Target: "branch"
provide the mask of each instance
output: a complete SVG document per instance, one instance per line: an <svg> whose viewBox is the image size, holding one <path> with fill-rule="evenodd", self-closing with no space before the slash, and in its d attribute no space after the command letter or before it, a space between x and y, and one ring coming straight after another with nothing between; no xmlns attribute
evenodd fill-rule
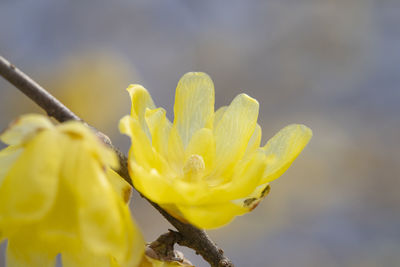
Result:
<svg viewBox="0 0 400 267"><path fill-rule="evenodd" d="M0 56L0 75L12 84L43 109L44 109L49 116L53 117L60 122L71 120L84 121L76 115L32 79L5 59ZM197 228L192 225L183 223L172 216L155 203L146 198L145 199L162 214L180 233L173 234L178 237L175 242L179 244L193 249L199 254L213 267L234 267L233 263L223 255L223 251L217 247L213 241L208 236L205 231ZM110 140L106 135L92 127L91 127L104 143L111 147L117 153L120 164L120 168L118 172L129 184L133 186L128 171L127 158L120 150L113 146Z"/></svg>

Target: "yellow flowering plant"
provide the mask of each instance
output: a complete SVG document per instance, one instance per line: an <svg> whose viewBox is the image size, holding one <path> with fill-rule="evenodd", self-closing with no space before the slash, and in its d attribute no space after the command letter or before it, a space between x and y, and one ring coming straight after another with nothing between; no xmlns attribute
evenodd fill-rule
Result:
<svg viewBox="0 0 400 267"><path fill-rule="evenodd" d="M157 203L175 217L184 222L190 223L200 228L217 228L230 222L234 217L252 211L269 191L269 183L284 173L310 140L312 133L308 127L298 124L286 126L267 142L265 146L260 147L261 137L261 128L257 123L259 105L256 100L245 94L237 95L229 106L222 107L214 113L214 86L212 80L204 73L191 72L184 75L180 80L176 89L173 124L168 120L164 109L156 107L148 91L140 85L132 85L127 89L130 95L132 104L130 116L123 117L120 122L120 131L131 138L132 144L129 154L128 165L133 184L144 196Z"/></svg>
<svg viewBox="0 0 400 267"><path fill-rule="evenodd" d="M0 242L8 238L7 259L7 267L39 267L54 266L56 254L61 253L64 267L113 266L137 267L144 251L144 242L140 233L132 219L128 207L122 198L131 187L110 168L117 168L118 162L115 153L104 145L95 134L80 122L73 121L55 125L45 116L37 115L27 115L20 118L1 134L0 140L9 146L0 151Z"/></svg>

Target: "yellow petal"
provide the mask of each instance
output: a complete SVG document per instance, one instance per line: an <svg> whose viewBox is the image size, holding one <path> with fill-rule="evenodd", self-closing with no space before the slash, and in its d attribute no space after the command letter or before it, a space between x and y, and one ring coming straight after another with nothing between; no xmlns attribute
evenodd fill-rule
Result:
<svg viewBox="0 0 400 267"><path fill-rule="evenodd" d="M23 142L33 136L37 131L45 129L50 129L54 127L48 118L44 116L36 114L29 114L20 117L11 124L4 132L0 134L0 140L6 144L10 145L14 145L19 144Z"/></svg>
<svg viewBox="0 0 400 267"><path fill-rule="evenodd" d="M145 114L145 118L151 134L152 141L152 145L163 157L168 157L168 138L171 127L171 123L166 117L166 113L163 108L153 109L154 110L147 109Z"/></svg>
<svg viewBox="0 0 400 267"><path fill-rule="evenodd" d="M28 233L25 233L24 237L19 236L17 237L9 238L8 242L6 260L6 266L11 267L32 267L36 266L45 267L51 267L55 266L55 259L56 253L50 248L47 249L42 247L40 244L34 245L31 244L36 244L35 236Z"/></svg>
<svg viewBox="0 0 400 267"><path fill-rule="evenodd" d="M220 227L227 224L236 216L244 214L247 210L239 206L229 202L221 204L215 204L198 206L194 206L178 205L179 210L188 221L192 224L199 228L206 229L211 229Z"/></svg>
<svg viewBox="0 0 400 267"><path fill-rule="evenodd" d="M113 187L113 188L117 193L123 200L126 203L128 203L130 199L131 195L132 189L131 185L120 176L120 175L110 168L107 168L107 176L109 181Z"/></svg>
<svg viewBox="0 0 400 267"><path fill-rule="evenodd" d="M207 197L202 200L203 201L198 200L198 203L223 203L231 200L244 198L253 192L254 190L259 184L266 167L266 157L262 151L256 151L252 156L242 160L234 167L233 174L227 182L224 182L220 185L214 187L208 188ZM227 180L222 177L219 179Z"/></svg>
<svg viewBox="0 0 400 267"><path fill-rule="evenodd" d="M0 151L0 186L5 176L16 160L20 155L23 151L23 148L16 146L9 146Z"/></svg>
<svg viewBox="0 0 400 267"><path fill-rule="evenodd" d="M260 151L253 154L253 156L239 162L234 169L234 176L227 182L223 182L224 178L208 176L203 179L196 182L187 181L180 179L176 179L170 182L172 189L165 191L164 198L160 203L173 203L191 205L223 204L230 201L230 200L243 198L250 194L259 183L265 168L266 163L264 153ZM179 197L175 195L179 193ZM161 183L153 183L155 184L162 184Z"/></svg>
<svg viewBox="0 0 400 267"><path fill-rule="evenodd" d="M154 169L150 172L148 171L138 164L134 162L129 162L129 169L131 178L136 189L143 194L148 198L154 202L161 203L172 203L177 201L180 202L182 201L182 195L177 191L177 187L173 185L176 183L177 178L167 176L161 174Z"/></svg>
<svg viewBox="0 0 400 267"><path fill-rule="evenodd" d="M227 170L228 172L232 170L234 165L243 155L250 139L255 129L257 120L259 106L256 100L244 94L239 94L232 102L225 112L215 129L216 151L216 165L218 169L223 171Z"/></svg>
<svg viewBox="0 0 400 267"><path fill-rule="evenodd" d="M263 148L264 152L267 157L267 166L263 176L262 183L266 183L275 179L282 175L289 167L296 157L297 157L307 144L312 136L312 132L309 128L304 125L298 124L293 124L288 126L287 126L278 132L275 136L271 138Z"/></svg>
<svg viewBox="0 0 400 267"><path fill-rule="evenodd" d="M184 152L184 148L182 140L176 128L172 127L169 134L168 141L168 158L167 158L170 165L174 170L178 177L183 175L184 158L185 156Z"/></svg>
<svg viewBox="0 0 400 267"><path fill-rule="evenodd" d="M62 266L65 267L86 267L90 266L101 267L114 267L112 258L108 255L96 254L91 252L86 249L83 248L83 249L76 251L73 253L62 253Z"/></svg>
<svg viewBox="0 0 400 267"><path fill-rule="evenodd" d="M79 228L77 210L78 205L75 196L75 188L71 188L70 184L66 183L65 179L61 179L59 182L58 191L55 202L51 210L39 221L35 225L31 225L28 227L22 227L31 232L33 228L39 233L36 242L45 245L50 246L57 250L57 253L71 250L75 247L77 242L80 238L79 233ZM19 229L19 234L23 234Z"/></svg>
<svg viewBox="0 0 400 267"><path fill-rule="evenodd" d="M79 139L83 142L88 143L87 147L89 148L90 152L97 156L100 161L109 166L115 169L119 167L119 163L116 155L113 150L106 146L94 132L88 127L77 121L70 121L57 125L57 130L65 134L69 137L73 139Z"/></svg>
<svg viewBox="0 0 400 267"><path fill-rule="evenodd" d="M145 133L149 138L149 131L145 121L145 114L146 108L154 109L155 107L154 103L150 95L146 89L142 86L137 84L133 84L128 87L127 90L129 92L131 99L132 104L131 107L131 116L139 121L140 125Z"/></svg>
<svg viewBox="0 0 400 267"><path fill-rule="evenodd" d="M249 211L251 211L255 208L256 208L259 203L267 196L270 190L270 188L269 184L264 184L256 187L254 191L243 199L238 199L233 201L233 203L234 203L241 206L245 208Z"/></svg>
<svg viewBox="0 0 400 267"><path fill-rule="evenodd" d="M199 72L191 72L184 75L180 80L177 86L176 90L174 110L174 127L176 127L182 139L185 148L187 144L188 144L192 135L201 128L211 128L213 123L214 107L214 86L212 80L207 74Z"/></svg>
<svg viewBox="0 0 400 267"><path fill-rule="evenodd" d="M137 266L144 253L144 246L145 242L139 228L131 216L129 209L127 205L123 206L119 206L123 221L124 225L123 229L125 229L124 231L125 237L127 241L127 245L125 251L123 251L122 256L117 259L121 267L132 267Z"/></svg>
<svg viewBox="0 0 400 267"><path fill-rule="evenodd" d="M76 168L75 177L68 177L67 179L73 180L76 187L76 195L78 207L78 218L80 227L81 237L86 244L94 251L98 253L117 253L121 250L118 248L127 246L123 233L121 217L117 208L119 205L123 205L122 199L116 198L116 193L113 189L100 165L88 154L82 146L80 150L76 155Z"/></svg>
<svg viewBox="0 0 400 267"><path fill-rule="evenodd" d="M214 130L219 123L225 112L228 107L229 106L223 106L219 108L215 113L214 118L213 128Z"/></svg>
<svg viewBox="0 0 400 267"><path fill-rule="evenodd" d="M257 124L255 129L248 143L245 153L245 155L249 155L259 148L261 140L262 135L262 131L260 125Z"/></svg>
<svg viewBox="0 0 400 267"><path fill-rule="evenodd" d="M126 116L120 120L120 131L130 136L132 140L132 144L131 148L129 152L129 162L135 161L147 169L150 170L154 168L161 172L169 172L169 167L166 161L157 151L153 151L150 141L140 126L138 121L129 116Z"/></svg>
<svg viewBox="0 0 400 267"><path fill-rule="evenodd" d="M58 177L62 156L62 152L64 143L57 132L53 130L45 130L36 135L26 146L23 152L10 169L6 175L0 188L0 221L4 220L10 223L21 221L28 222L37 220L44 216L53 204L57 190Z"/></svg>

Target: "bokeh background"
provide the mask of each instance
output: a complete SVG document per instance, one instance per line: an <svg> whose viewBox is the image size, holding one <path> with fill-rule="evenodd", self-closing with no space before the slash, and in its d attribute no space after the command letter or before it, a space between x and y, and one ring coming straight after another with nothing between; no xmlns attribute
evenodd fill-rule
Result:
<svg viewBox="0 0 400 267"><path fill-rule="evenodd" d="M0 0L0 53L30 75L84 119L109 135L115 144L127 152L130 141L117 132L118 119L129 112L130 104L125 88L131 83L140 83L150 91L157 105L165 107L171 120L175 88L180 76L189 71L205 71L214 79L216 90L216 106L226 105L239 93L244 92L260 101L259 122L263 129L263 143L287 123L304 123L314 130L312 141L283 177L272 183L271 193L253 213L238 218L227 227L208 232L238 266L310 267L351 266L400 266L400 79L400 2L396 0L281 0L249 1L227 0L211 1L157 0L72 1L62 0ZM0 78L0 128L5 128L9 122L22 113L41 111L16 89ZM149 241L166 231L170 225L135 193L132 202L133 213ZM199 267L207 266L202 259L183 248L188 257ZM0 266L4 266L4 256L0 256Z"/></svg>

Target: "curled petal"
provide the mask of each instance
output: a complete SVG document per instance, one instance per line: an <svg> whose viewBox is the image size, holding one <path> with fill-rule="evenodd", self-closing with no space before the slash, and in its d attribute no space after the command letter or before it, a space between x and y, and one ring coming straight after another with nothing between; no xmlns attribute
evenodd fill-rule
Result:
<svg viewBox="0 0 400 267"><path fill-rule="evenodd" d="M169 156L168 155L168 137L172 126L170 121L166 118L166 114L165 110L161 108L157 108L152 110L151 109L147 109L145 114L145 118L151 134L152 141L152 145L159 153L165 157Z"/></svg>
<svg viewBox="0 0 400 267"><path fill-rule="evenodd" d="M312 132L309 128L304 125L298 124L293 124L288 126L287 126L278 132L275 136L271 138L263 148L264 152L267 157L267 166L265 171L263 175L262 183L266 183L275 179L282 175L289 167L296 158L308 143L312 136Z"/></svg>
<svg viewBox="0 0 400 267"><path fill-rule="evenodd" d="M29 114L19 118L13 122L11 124L4 132L0 134L0 140L8 145L16 145L22 143L31 137L40 130L53 128L54 127L50 121L45 117L40 115L34 114Z"/></svg>
<svg viewBox="0 0 400 267"><path fill-rule="evenodd" d="M127 90L129 92L131 99L131 116L139 121L141 127L148 137L150 138L149 131L145 121L145 113L147 108L151 109L155 109L155 105L150 95L146 89L142 86L137 84L133 84L128 87Z"/></svg>
<svg viewBox="0 0 400 267"><path fill-rule="evenodd" d="M228 108L227 108L215 129L216 155L216 163L217 167L222 173L225 171L231 172L235 163L243 156L249 141L255 129L258 115L259 105L256 100L244 94L239 94L232 102Z"/></svg>
<svg viewBox="0 0 400 267"><path fill-rule="evenodd" d="M248 143L245 153L245 155L249 155L256 151L259 148L261 140L262 135L262 131L260 125L257 124L255 129Z"/></svg>

